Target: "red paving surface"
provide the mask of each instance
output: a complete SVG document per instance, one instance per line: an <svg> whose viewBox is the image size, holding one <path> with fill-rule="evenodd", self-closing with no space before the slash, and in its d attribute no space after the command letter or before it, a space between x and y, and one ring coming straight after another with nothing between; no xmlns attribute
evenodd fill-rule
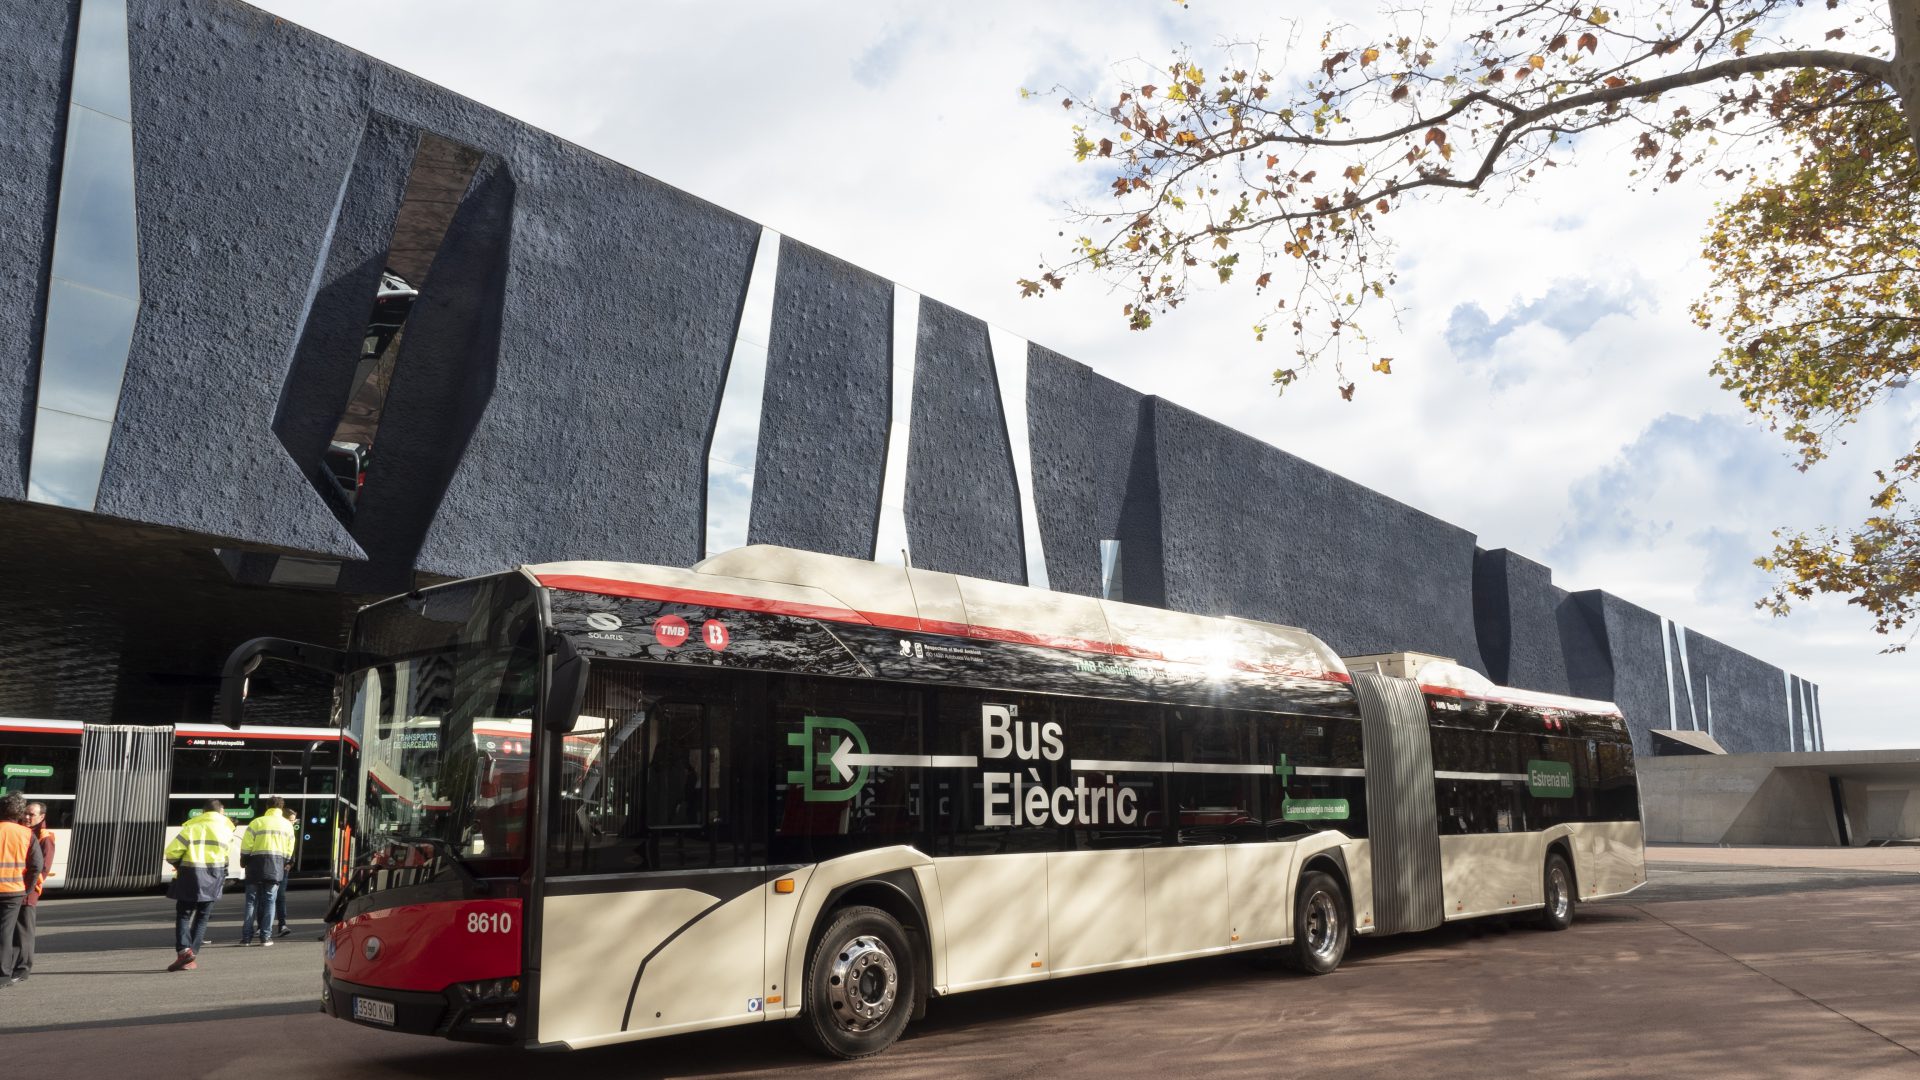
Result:
<svg viewBox="0 0 1920 1080"><path fill-rule="evenodd" d="M1243 959L1204 961L968 995L940 1002L910 1036L879 1059L834 1064L807 1057L777 1023L561 1056L490 1050L368 1030L309 1013L47 1032L0 1038L0 1061L35 1063L21 1077L367 1078L825 1075L911 1077L1473 1077L1717 1077L1920 1078L1920 888L1872 878L1853 888L1829 873L1777 879L1718 870L1662 875L1638 898L1588 906L1568 933L1461 926L1358 945L1341 972L1317 980L1257 969Z"/></svg>

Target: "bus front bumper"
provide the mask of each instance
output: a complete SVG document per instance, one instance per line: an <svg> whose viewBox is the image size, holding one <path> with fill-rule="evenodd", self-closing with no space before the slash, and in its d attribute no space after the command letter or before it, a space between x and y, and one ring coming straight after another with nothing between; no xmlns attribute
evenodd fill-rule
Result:
<svg viewBox="0 0 1920 1080"><path fill-rule="evenodd" d="M520 1041L518 1001L511 998L487 997L475 991L476 984L457 984L440 993L400 990L352 983L333 978L323 967L322 1010L331 1016L381 1030L440 1036L465 1041L508 1043Z"/></svg>

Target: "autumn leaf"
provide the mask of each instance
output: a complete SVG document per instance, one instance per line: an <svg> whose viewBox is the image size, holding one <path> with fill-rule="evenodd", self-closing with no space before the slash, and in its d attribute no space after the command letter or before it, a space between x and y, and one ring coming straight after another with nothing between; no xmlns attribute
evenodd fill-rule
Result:
<svg viewBox="0 0 1920 1080"><path fill-rule="evenodd" d="M1531 68L1537 70L1544 68L1546 62L1544 56L1536 54L1529 57L1528 63Z"/></svg>
<svg viewBox="0 0 1920 1080"><path fill-rule="evenodd" d="M1605 88L1616 89L1627 85L1627 80L1618 76L1608 76L1604 81Z"/></svg>
<svg viewBox="0 0 1920 1080"><path fill-rule="evenodd" d="M1158 89L1155 85L1148 84L1140 87L1139 91L1143 99L1151 99Z"/></svg>
<svg viewBox="0 0 1920 1080"><path fill-rule="evenodd" d="M1254 282L1257 289L1264 288L1269 284L1272 276L1270 272L1266 272L1259 275Z"/></svg>
<svg viewBox="0 0 1920 1080"><path fill-rule="evenodd" d="M1360 58L1360 63L1362 66L1369 65L1376 61L1380 55L1380 49L1369 47L1362 52Z"/></svg>
<svg viewBox="0 0 1920 1080"><path fill-rule="evenodd" d="M1371 365L1371 370L1384 375L1391 374L1391 366L1394 358L1389 357L1383 357Z"/></svg>
<svg viewBox="0 0 1920 1080"><path fill-rule="evenodd" d="M1351 402L1356 388L1355 384L1350 382L1339 385L1339 392L1343 400Z"/></svg>
<svg viewBox="0 0 1920 1080"><path fill-rule="evenodd" d="M1433 127L1428 129L1425 134L1423 142L1426 144L1445 144L1447 140L1445 131L1439 127Z"/></svg>
<svg viewBox="0 0 1920 1080"><path fill-rule="evenodd" d="M1576 45L1576 49L1585 49L1591 53L1597 50L1598 41L1597 36L1589 32L1581 34L1577 40Z"/></svg>
<svg viewBox="0 0 1920 1080"><path fill-rule="evenodd" d="M1739 31L1732 36L1729 42L1732 49L1737 53L1743 53L1747 46L1753 39L1755 32L1753 28L1749 27Z"/></svg>
<svg viewBox="0 0 1920 1080"><path fill-rule="evenodd" d="M1099 156L1106 157L1110 157L1113 147L1113 143L1111 139L1103 138L1099 141L1098 148Z"/></svg>

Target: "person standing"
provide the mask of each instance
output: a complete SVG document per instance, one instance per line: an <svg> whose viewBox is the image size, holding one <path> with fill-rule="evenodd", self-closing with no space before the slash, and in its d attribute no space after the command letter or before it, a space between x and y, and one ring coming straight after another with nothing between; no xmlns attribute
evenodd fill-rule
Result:
<svg viewBox="0 0 1920 1080"><path fill-rule="evenodd" d="M294 825L285 815L285 800L279 797L266 799L266 810L249 824L241 840L241 854L245 869L245 905L240 945L250 945L254 939L257 915L258 933L263 946L272 946L275 934L273 928L277 895L283 890L294 849Z"/></svg>
<svg viewBox="0 0 1920 1080"><path fill-rule="evenodd" d="M17 975L16 931L29 887L38 882L44 872L40 848L26 824L26 800L17 794L9 794L0 799L0 988L10 987L24 980L25 974ZM31 934L29 930L28 945L31 949Z"/></svg>
<svg viewBox="0 0 1920 1080"><path fill-rule="evenodd" d="M209 800L202 810L187 820L165 850L164 860L175 868L175 876L167 894L176 901L176 958L167 971L196 970L196 954L200 951L211 909L223 891L234 829L219 800Z"/></svg>
<svg viewBox="0 0 1920 1080"><path fill-rule="evenodd" d="M11 981L24 981L30 974L34 958L34 943L37 919L37 905L54 864L55 842L53 831L46 826L46 807L42 802L26 803L24 823L33 835L41 856L41 871L29 882L14 934L15 948L15 965L11 973Z"/></svg>

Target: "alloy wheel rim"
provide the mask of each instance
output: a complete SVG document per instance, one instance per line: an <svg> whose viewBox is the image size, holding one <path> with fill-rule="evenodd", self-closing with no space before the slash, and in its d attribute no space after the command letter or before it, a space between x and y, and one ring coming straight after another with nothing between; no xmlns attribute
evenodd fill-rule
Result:
<svg viewBox="0 0 1920 1080"><path fill-rule="evenodd" d="M826 992L830 1013L836 1025L854 1034L868 1031L884 1022L892 1012L897 998L899 975L896 960L885 944L873 935L860 935L845 943L836 955L828 970Z"/></svg>
<svg viewBox="0 0 1920 1080"><path fill-rule="evenodd" d="M1337 906L1327 892L1315 892L1308 901L1306 937L1308 948L1314 957L1324 961L1332 956L1337 947L1339 934L1339 915Z"/></svg>

